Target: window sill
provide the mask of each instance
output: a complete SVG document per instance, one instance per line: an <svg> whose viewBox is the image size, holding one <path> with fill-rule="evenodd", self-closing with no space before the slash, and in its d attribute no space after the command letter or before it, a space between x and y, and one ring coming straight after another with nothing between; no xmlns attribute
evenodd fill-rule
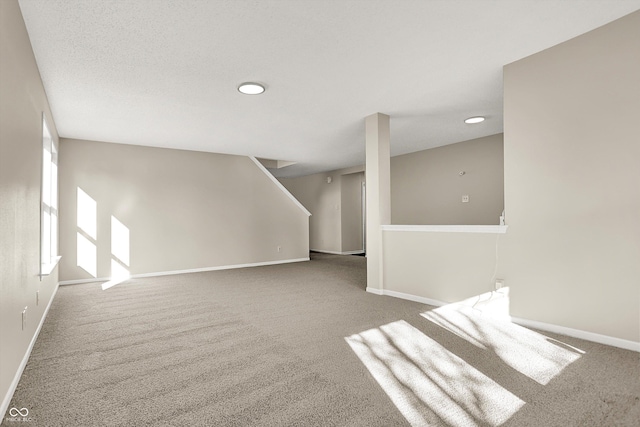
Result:
<svg viewBox="0 0 640 427"><path fill-rule="evenodd" d="M43 263L41 265L41 271L40 275L41 277L50 275L51 273L55 268L58 264L61 258L61 256L57 256L57 257L52 258L52 262L47 264Z"/></svg>

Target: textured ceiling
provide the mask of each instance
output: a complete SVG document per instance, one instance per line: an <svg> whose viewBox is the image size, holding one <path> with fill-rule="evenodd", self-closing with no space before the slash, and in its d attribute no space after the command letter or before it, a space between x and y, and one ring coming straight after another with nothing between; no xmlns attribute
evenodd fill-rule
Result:
<svg viewBox="0 0 640 427"><path fill-rule="evenodd" d="M19 0L60 137L245 155L298 162L275 172L278 176L294 176L364 164L364 117L377 111L391 115L391 153L397 155L502 132L502 66L564 41L639 9L640 0L417 0L23 0ZM268 90L261 96L241 95L235 88L243 81L263 82ZM463 118L483 114L489 119L478 125L464 125Z"/></svg>

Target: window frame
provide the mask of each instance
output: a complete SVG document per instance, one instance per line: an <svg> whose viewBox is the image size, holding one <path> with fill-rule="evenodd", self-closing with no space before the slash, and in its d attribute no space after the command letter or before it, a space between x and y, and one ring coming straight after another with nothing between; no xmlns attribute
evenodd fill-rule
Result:
<svg viewBox="0 0 640 427"><path fill-rule="evenodd" d="M50 275L58 263L61 257L58 254L59 219L58 206L58 150L49 126L47 122L46 116L43 112L42 119L41 184L40 211L40 277Z"/></svg>

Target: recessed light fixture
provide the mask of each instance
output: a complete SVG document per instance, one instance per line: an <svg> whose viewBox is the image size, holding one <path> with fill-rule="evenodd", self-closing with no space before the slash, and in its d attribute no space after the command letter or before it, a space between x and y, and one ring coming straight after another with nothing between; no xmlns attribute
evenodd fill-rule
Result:
<svg viewBox="0 0 640 427"><path fill-rule="evenodd" d="M263 93L265 91L265 87L262 85L258 83L252 82L247 82L240 84L238 87L238 91L239 91L244 94L251 95L255 95Z"/></svg>
<svg viewBox="0 0 640 427"><path fill-rule="evenodd" d="M473 117L467 118L464 122L468 124L474 124L483 122L485 119L485 117L479 116L475 116Z"/></svg>

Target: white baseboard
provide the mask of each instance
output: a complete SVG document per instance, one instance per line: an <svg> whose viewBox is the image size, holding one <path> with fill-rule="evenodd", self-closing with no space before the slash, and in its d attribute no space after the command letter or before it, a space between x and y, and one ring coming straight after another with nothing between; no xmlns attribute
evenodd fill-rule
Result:
<svg viewBox="0 0 640 427"><path fill-rule="evenodd" d="M181 274L202 272L232 269L264 266L307 261L311 259L308 257L305 258L291 259L242 264L218 266L192 269L145 273L132 275L130 277L131 279ZM85 283L102 282L110 281L112 278L90 278L88 279L67 280L59 282L60 285L69 285Z"/></svg>
<svg viewBox="0 0 640 427"><path fill-rule="evenodd" d="M386 290L382 290L382 295L386 295L394 297L412 301L439 307L448 304L444 302L414 295L394 291Z"/></svg>
<svg viewBox="0 0 640 427"><path fill-rule="evenodd" d="M249 158L269 179L278 187L280 191L286 195L301 211L305 213L308 217L312 215L293 195L281 182L277 180L273 174L267 170L265 166L260 163L255 157L249 155Z"/></svg>
<svg viewBox="0 0 640 427"><path fill-rule="evenodd" d="M59 284L61 286L79 284L98 282L105 282L111 280L110 278L89 278L87 279L78 279L74 280L60 281Z"/></svg>
<svg viewBox="0 0 640 427"><path fill-rule="evenodd" d="M569 336L576 338L616 347L634 351L640 352L640 342L631 341L618 338L570 328L521 318L511 317L512 322L523 326Z"/></svg>
<svg viewBox="0 0 640 427"><path fill-rule="evenodd" d="M510 317L512 322L527 327L564 335L589 341L638 352L640 352L640 342L637 342L623 339L570 328L542 322L514 317ZM404 293L367 287L365 291L379 295L385 295L412 301L434 306L441 306L449 304L441 301Z"/></svg>
<svg viewBox="0 0 640 427"><path fill-rule="evenodd" d="M310 251L315 252L330 254L339 255L349 255L360 254L364 253L364 250L346 251L343 252L337 251L322 250L316 249L310 249Z"/></svg>
<svg viewBox="0 0 640 427"><path fill-rule="evenodd" d="M0 408L0 422L5 419L6 412L20 380L22 374L26 366L31 353L49 311L58 289L58 284L56 284L52 295L44 311L43 315L20 364L10 385L9 389L3 399Z"/></svg>

